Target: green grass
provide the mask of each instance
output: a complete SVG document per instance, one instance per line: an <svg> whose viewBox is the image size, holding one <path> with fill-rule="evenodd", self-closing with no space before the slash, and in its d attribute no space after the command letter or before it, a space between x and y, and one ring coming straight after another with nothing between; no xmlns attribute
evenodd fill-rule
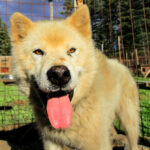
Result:
<svg viewBox="0 0 150 150"><path fill-rule="evenodd" d="M141 112L141 126L142 134L146 136L150 136L150 90L140 89L139 92L140 92Z"/></svg>
<svg viewBox="0 0 150 150"><path fill-rule="evenodd" d="M139 89L140 99L140 103L141 107L140 112L141 117L140 128L140 134L141 136L145 136L150 137L150 90L148 89ZM115 126L118 130L123 131L123 129L120 125L119 121L117 119L114 124L115 124Z"/></svg>
<svg viewBox="0 0 150 150"><path fill-rule="evenodd" d="M137 77L135 75L134 78L136 81L150 81L150 78Z"/></svg>
<svg viewBox="0 0 150 150"><path fill-rule="evenodd" d="M15 86L5 86L1 81L0 84L0 105L3 105L3 102L5 104L11 102L15 100L23 100L28 99L24 96L19 92L18 93L18 89L17 86L13 85Z"/></svg>
<svg viewBox="0 0 150 150"><path fill-rule="evenodd" d="M7 111L5 110L1 110L0 113L0 126L7 128L7 126L12 125L21 124L25 124L29 123L33 121L33 116L31 106L30 106L28 101L26 97L19 92L17 86L13 85L13 86L8 85L4 85L1 81L0 84L0 106L11 106L14 108L12 109Z"/></svg>

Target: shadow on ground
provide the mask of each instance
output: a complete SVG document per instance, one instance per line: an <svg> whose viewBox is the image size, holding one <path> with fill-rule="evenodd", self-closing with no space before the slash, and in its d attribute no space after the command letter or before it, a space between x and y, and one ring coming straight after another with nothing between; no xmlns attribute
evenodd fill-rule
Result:
<svg viewBox="0 0 150 150"><path fill-rule="evenodd" d="M2 140L7 141L12 150L44 150L43 147L42 139L36 127L36 123L31 123L29 124L24 126L17 129L16 129L9 131L1 131L0 134L0 140ZM125 150L127 149L123 147L125 146L116 146L112 149L115 150ZM143 143L143 139L140 139L140 145L142 141ZM143 147L142 145L142 150L148 150L144 148ZM148 144L149 146L149 143L145 143L146 145ZM124 136L122 135L121 135L122 137Z"/></svg>
<svg viewBox="0 0 150 150"><path fill-rule="evenodd" d="M11 150L43 150L43 146L42 142L41 137L36 128L36 124L35 123L31 123L31 124L26 125L17 129L16 129L9 131L4 131L0 132L0 140L4 140L8 142L8 143L11 147Z"/></svg>

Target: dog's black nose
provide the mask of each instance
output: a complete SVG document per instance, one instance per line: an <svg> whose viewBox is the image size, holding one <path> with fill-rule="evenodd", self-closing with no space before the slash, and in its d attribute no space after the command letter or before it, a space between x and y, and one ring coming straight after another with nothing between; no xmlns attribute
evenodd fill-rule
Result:
<svg viewBox="0 0 150 150"><path fill-rule="evenodd" d="M48 70L47 75L49 82L50 80L52 84L59 86L63 86L65 85L70 81L71 77L70 72L66 66L60 65L58 66L54 66L49 69L51 70Z"/></svg>

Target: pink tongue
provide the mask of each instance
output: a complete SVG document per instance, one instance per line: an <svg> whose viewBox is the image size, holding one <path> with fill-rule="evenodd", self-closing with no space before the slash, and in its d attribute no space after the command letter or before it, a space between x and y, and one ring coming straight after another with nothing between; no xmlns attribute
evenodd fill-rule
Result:
<svg viewBox="0 0 150 150"><path fill-rule="evenodd" d="M68 95L64 96L55 98L48 99L47 108L48 117L51 124L54 128L59 129L59 128L63 129L68 128L71 123L72 115L72 106L70 102L69 96Z"/></svg>

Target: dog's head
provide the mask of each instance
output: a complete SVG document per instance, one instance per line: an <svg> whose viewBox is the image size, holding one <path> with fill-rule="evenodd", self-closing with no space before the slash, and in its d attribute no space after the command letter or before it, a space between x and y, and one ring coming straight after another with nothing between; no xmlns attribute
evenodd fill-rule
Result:
<svg viewBox="0 0 150 150"><path fill-rule="evenodd" d="M94 73L95 69L95 58L94 53L93 42L91 38L91 29L89 11L86 5L84 5L76 11L73 15L64 20L58 21L44 21L32 22L31 20L19 13L12 14L10 21L11 25L11 37L12 45L13 67L13 74L21 88L24 93L29 96L30 81L34 79L38 87L42 92L47 93L52 93L55 95L62 95L68 93L71 99L73 95L73 92L77 92L76 97L80 97L84 91L91 83L92 74Z"/></svg>

